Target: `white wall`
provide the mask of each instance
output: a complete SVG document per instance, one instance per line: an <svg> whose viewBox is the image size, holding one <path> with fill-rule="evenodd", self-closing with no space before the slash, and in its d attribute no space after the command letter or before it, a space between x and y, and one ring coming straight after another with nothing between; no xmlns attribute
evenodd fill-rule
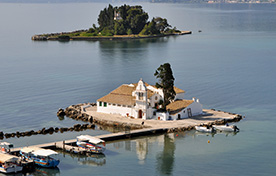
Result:
<svg viewBox="0 0 276 176"><path fill-rule="evenodd" d="M202 105L198 102L194 102L180 112L174 115L171 115L171 116L173 120L177 120L178 119L178 115L179 113L181 117L179 118L181 119L185 118L189 118L188 115L188 110L186 109L190 108L191 110L192 116L194 116L202 114Z"/></svg>
<svg viewBox="0 0 276 176"><path fill-rule="evenodd" d="M162 95L156 94L155 94L149 98L149 102L151 107L155 107L155 103L157 103L158 104L161 99L163 100L164 99L160 96ZM157 100L155 99L157 96Z"/></svg>
<svg viewBox="0 0 276 176"><path fill-rule="evenodd" d="M161 120L166 121L168 119L169 115L168 113L162 112L156 112L156 116L153 116L153 119L158 120L158 119Z"/></svg>
<svg viewBox="0 0 276 176"><path fill-rule="evenodd" d="M115 105L114 107L113 104L110 104L110 106L107 102L107 107L104 107L104 102L102 102L102 106L99 106L99 102L97 102L97 112L99 112L111 114L119 114L123 116L127 116L128 113L130 117L131 116L135 117L134 116L132 108L120 106Z"/></svg>

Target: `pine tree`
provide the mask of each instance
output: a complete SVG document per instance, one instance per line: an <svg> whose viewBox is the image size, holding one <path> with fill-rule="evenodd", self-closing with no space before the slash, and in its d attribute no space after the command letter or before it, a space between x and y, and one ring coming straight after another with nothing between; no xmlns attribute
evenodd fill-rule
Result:
<svg viewBox="0 0 276 176"><path fill-rule="evenodd" d="M176 94L174 90L174 79L171 67L169 63L164 63L166 64L160 65L160 66L155 72L154 77L155 75L158 80L157 84L156 82L156 87L162 89L164 94L163 108L166 108L166 104L167 105L172 101L173 101Z"/></svg>

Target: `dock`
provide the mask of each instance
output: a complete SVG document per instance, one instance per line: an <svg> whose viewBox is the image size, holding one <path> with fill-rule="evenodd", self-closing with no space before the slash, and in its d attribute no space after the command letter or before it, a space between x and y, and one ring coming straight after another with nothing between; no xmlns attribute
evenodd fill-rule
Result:
<svg viewBox="0 0 276 176"><path fill-rule="evenodd" d="M156 134L161 134L167 132L168 129L166 128L144 128L146 129L141 129L116 133L106 134L97 136L93 136L99 138L107 142L122 139L127 139L129 138L142 136ZM83 154L85 153L85 150L80 149L77 147L73 146L74 143L76 143L76 139L71 139L69 140L59 141L30 146L31 147L50 148L57 148L62 149L66 151L71 152ZM19 148L15 148L11 149L11 153L18 153L22 147L17 147Z"/></svg>

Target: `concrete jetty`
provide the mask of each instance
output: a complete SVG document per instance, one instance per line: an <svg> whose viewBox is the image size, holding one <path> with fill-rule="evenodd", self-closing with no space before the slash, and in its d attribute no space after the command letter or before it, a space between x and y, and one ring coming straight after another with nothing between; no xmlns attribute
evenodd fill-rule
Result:
<svg viewBox="0 0 276 176"><path fill-rule="evenodd" d="M93 136L99 138L107 142L121 139L125 139L135 137L146 135L157 134L165 133L167 130L167 128L144 128L146 129L141 129L129 131L127 131L116 133L106 134L97 136ZM69 140L59 141L47 143L30 146L29 147L51 148L58 148L63 149L67 151L69 151L72 149L72 145L77 141L76 139L73 139ZM20 148L13 148L11 149L11 153L15 153L19 152L22 147L18 147ZM74 151L79 151L79 153L84 153L84 151L77 149Z"/></svg>

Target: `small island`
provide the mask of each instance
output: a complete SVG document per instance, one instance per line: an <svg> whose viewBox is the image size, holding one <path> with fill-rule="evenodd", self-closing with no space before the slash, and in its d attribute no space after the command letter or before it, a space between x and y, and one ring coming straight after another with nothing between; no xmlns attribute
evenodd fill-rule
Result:
<svg viewBox="0 0 276 176"><path fill-rule="evenodd" d="M64 41L75 40L99 40L128 39L151 38L164 37L166 36L191 34L191 31L179 31L176 27L172 28L172 26L168 23L166 18L156 17L149 21L149 15L142 8L142 6L135 6L123 5L119 7L114 7L110 5L101 11L98 17L98 28L94 23L91 28L84 30L79 30L70 32L66 32L45 34L36 35L32 36L32 40L37 40L41 41L52 40Z"/></svg>

